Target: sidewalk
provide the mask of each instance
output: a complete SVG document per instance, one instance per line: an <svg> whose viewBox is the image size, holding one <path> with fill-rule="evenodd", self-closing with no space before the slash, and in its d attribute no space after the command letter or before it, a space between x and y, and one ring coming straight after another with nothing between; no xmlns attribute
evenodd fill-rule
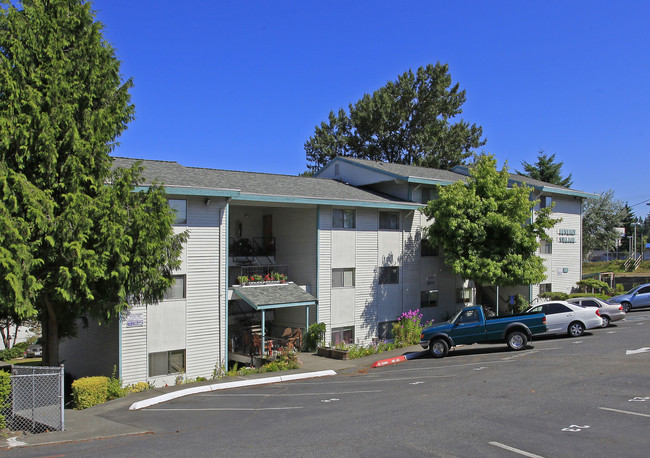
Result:
<svg viewBox="0 0 650 458"><path fill-rule="evenodd" d="M28 435L21 435L9 441L1 442L0 449L12 446L26 446L41 445L97 439L127 435L148 434L152 432L129 425L125 422L118 422L107 418L116 416L112 413L119 412L126 420L129 414L129 408L132 404L162 395L168 394L197 387L236 382L248 383L252 380L271 378L293 374L308 374L331 370L340 375L369 370L374 362L410 353L423 351L421 346L417 345L352 360L337 360L318 356L314 353L299 353L298 359L303 363L300 369L238 377L227 377L223 379L159 388L131 395L83 410L65 409L65 431Z"/></svg>

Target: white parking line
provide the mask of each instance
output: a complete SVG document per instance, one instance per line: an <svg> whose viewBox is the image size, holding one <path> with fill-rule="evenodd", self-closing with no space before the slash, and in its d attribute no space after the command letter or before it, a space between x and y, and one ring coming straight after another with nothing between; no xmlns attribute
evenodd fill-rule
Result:
<svg viewBox="0 0 650 458"><path fill-rule="evenodd" d="M532 458L544 458L539 455L538 455L521 450L496 442L492 441L494 442L489 442L489 444L509 451L525 456Z"/></svg>
<svg viewBox="0 0 650 458"><path fill-rule="evenodd" d="M263 408L189 408L185 409L181 408L152 408L144 409L143 412L162 411L261 411L284 410L290 410L301 409L304 407L298 406L296 407L285 407Z"/></svg>
<svg viewBox="0 0 650 458"><path fill-rule="evenodd" d="M337 395L348 394L371 393L375 393L382 392L382 390L365 390L363 391L352 391L336 392L314 393L301 393L291 394L287 393L267 394L226 394L220 393L199 395L199 397L279 397L286 396L290 397L303 396L318 396Z"/></svg>
<svg viewBox="0 0 650 458"><path fill-rule="evenodd" d="M650 414L646 414L621 410L603 407L599 407L599 409L615 412L620 413L631 415L646 417L650 418Z"/></svg>

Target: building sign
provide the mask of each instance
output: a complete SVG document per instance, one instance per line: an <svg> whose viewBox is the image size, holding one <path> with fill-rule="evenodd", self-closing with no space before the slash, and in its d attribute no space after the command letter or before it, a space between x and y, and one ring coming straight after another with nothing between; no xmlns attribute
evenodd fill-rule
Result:
<svg viewBox="0 0 650 458"><path fill-rule="evenodd" d="M126 317L126 326L129 327L140 327L144 326L144 314L141 312L134 312L128 311Z"/></svg>
<svg viewBox="0 0 650 458"><path fill-rule="evenodd" d="M557 237L557 241L560 243L576 243L576 229L558 229L558 233L559 237Z"/></svg>

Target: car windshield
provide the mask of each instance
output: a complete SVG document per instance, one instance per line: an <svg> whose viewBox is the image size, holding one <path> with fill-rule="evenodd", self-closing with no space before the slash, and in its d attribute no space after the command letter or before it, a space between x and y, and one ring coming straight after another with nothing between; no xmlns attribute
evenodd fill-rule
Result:
<svg viewBox="0 0 650 458"><path fill-rule="evenodd" d="M453 317L448 320L450 324L456 321L461 313L464 311L462 310L458 311Z"/></svg>
<svg viewBox="0 0 650 458"><path fill-rule="evenodd" d="M639 286L634 287L625 293L626 294L632 294L636 289L637 291L638 287Z"/></svg>

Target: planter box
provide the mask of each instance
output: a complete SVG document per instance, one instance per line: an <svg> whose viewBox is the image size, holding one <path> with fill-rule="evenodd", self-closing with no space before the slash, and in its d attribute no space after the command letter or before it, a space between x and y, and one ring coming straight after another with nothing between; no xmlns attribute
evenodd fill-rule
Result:
<svg viewBox="0 0 650 458"><path fill-rule="evenodd" d="M349 359L349 350L340 350L332 348L326 347L318 347L317 351L317 355L334 359L345 360Z"/></svg>

